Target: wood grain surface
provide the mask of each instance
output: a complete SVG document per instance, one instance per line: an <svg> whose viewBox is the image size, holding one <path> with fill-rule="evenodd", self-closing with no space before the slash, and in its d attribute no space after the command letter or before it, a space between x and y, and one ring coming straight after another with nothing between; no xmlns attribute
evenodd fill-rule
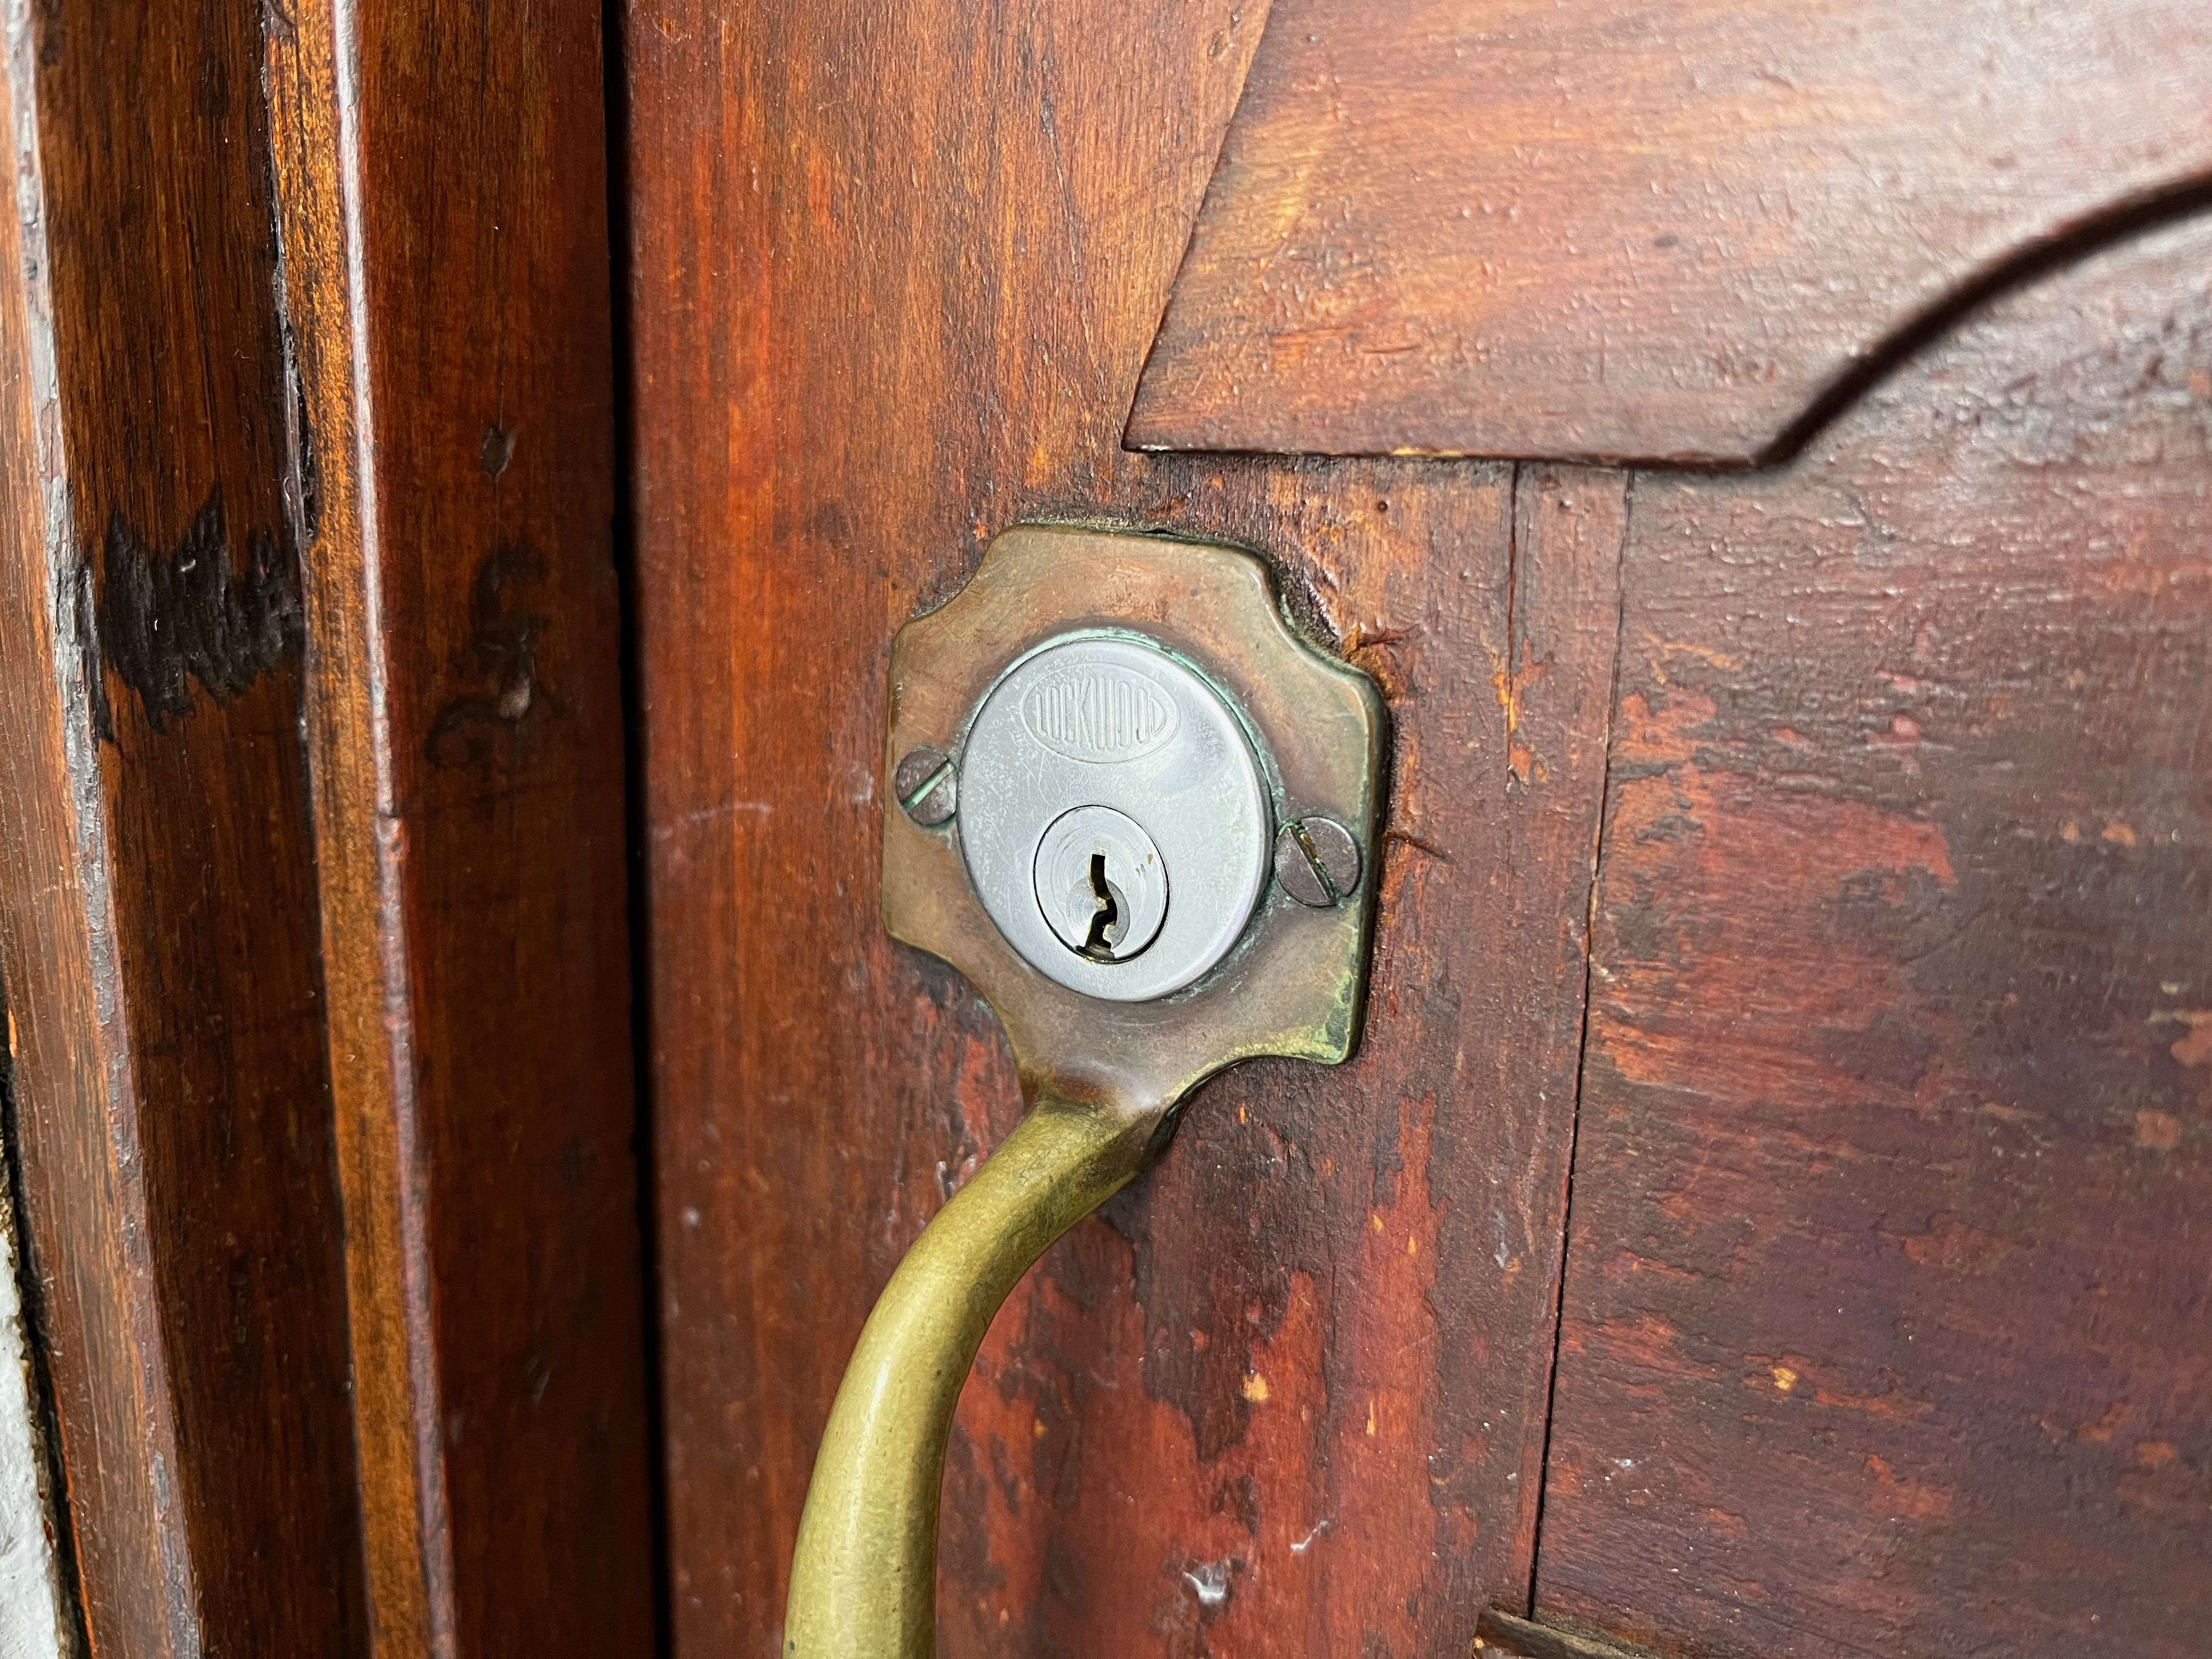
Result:
<svg viewBox="0 0 2212 1659"><path fill-rule="evenodd" d="M340 1173L345 1194L365 1535L379 1654L646 1655L656 1643L625 879L618 602L612 556L615 432L599 7L562 3L523 19L471 8L301 4L269 31L287 296L300 349L312 754Z"/></svg>
<svg viewBox="0 0 2212 1659"><path fill-rule="evenodd" d="M1625 1648L1595 1632L1522 1619L1492 1607L1482 1612L1472 1650L1472 1659L1484 1659L1490 1655L1504 1656L1505 1659L1653 1659L1650 1650Z"/></svg>
<svg viewBox="0 0 2212 1659"><path fill-rule="evenodd" d="M2129 242L2006 300L1912 362L1782 473L1736 478L1636 478L1625 565L1625 628L1537 1608L1709 1656L2197 1655L2212 1612L2212 222L2200 218Z"/></svg>
<svg viewBox="0 0 2212 1659"><path fill-rule="evenodd" d="M253 9L59 1L10 15L7 40L12 199L0 218L0 489L6 646L0 653L0 947L4 952L33 1316L53 1387L76 1583L93 1652L131 1656L361 1652L367 1637L355 1513L339 1224L319 1005L313 853L301 746L301 633L296 557L282 507L286 422L258 27Z"/></svg>
<svg viewBox="0 0 2212 1659"><path fill-rule="evenodd" d="M1299 616L1378 676L1395 708L1395 831L1382 856L1377 988L1363 1054L1340 1072L1259 1063L1207 1088L1161 1166L1059 1248L1003 1313L960 1409L943 1517L941 1623L945 1653L1353 1655L1464 1650L1486 1600L1526 1598L1585 963L1584 934L1613 670L1621 479L1498 466L1133 458L1119 442L1128 401L1261 20L1235 4L973 8L918 3L799 7L641 3L626 16L637 522L655 1148L675 1649L695 1656L769 1649L814 1445L860 1322L901 1251L1018 1115L1016 1078L988 1012L949 969L888 944L877 918L884 665L897 624L957 588L994 532L1026 518L1102 520L1244 541L1273 556Z"/></svg>
<svg viewBox="0 0 2212 1659"><path fill-rule="evenodd" d="M2148 198L2212 187L2212 16L2192 0L1796 3L1796 0L1277 0L1130 418L1136 447L1741 462L1769 454L1929 319L2018 260L2045 258Z"/></svg>

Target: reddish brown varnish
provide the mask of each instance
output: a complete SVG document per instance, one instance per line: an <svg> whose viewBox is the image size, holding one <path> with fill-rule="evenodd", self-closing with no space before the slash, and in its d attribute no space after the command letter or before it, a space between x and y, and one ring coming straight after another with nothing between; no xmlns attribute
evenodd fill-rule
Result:
<svg viewBox="0 0 2212 1659"><path fill-rule="evenodd" d="M311 670L308 708L340 1173L346 1204L362 1510L378 1654L641 1656L654 1650L642 1268L636 1200L613 515L615 444L599 8L563 3L520 18L477 8L359 7L313 0L269 35L287 289L314 466L305 557Z"/></svg>
<svg viewBox="0 0 2212 1659"><path fill-rule="evenodd" d="M1231 5L1141 7L1105 24L1072 4L983 20L964 7L793 7L646 6L628 21L643 702L671 1543L678 1652L740 1651L770 1638L815 1443L858 1325L900 1252L1019 1113L1015 1077L991 1017L956 975L884 939L877 901L884 661L896 625L960 584L994 530L1026 516L1097 516L1245 541L1275 553L1301 611L1376 674L1395 702L1394 830L1382 856L1377 988L1362 1057L1342 1070L1259 1064L1206 1090L1158 1170L1055 1254L1000 1317L958 1418L943 1517L945 1652L1340 1654L1462 1650L1486 1599L1527 1594L1584 970L1583 941L1613 667L1620 479L1498 467L1144 460L1119 447L1126 406L1257 27Z"/></svg>
<svg viewBox="0 0 2212 1659"><path fill-rule="evenodd" d="M1255 1064L1206 1088L1160 1166L1059 1248L1006 1309L962 1403L945 1490L941 1614L946 1654L1462 1654L1488 1604L1711 1659L2196 1651L2212 1614L2203 1231L2212 1213L2211 317L2202 19L2168 5L1474 8L1462 61L1423 5L1170 3L646 0L623 13L624 289L611 292L597 8L173 8L52 0L9 37L8 130L27 140L0 233L0 910L26 1220L84 1616L95 1653L641 1654L654 1648L613 567L617 374L634 412L638 773L670 1601L679 1656L771 1649L812 1449L854 1332L898 1254L1017 1116L1016 1079L989 1012L949 969L888 944L877 919L884 659L898 623L958 588L992 533L1027 517L1149 526L1260 548L1305 627L1374 673L1391 700L1392 772L1366 1042L1343 1069ZM1735 474L1590 470L1545 454L1784 460ZM1319 456L1402 446L1517 453L1519 463ZM1469 379L1446 325L1475 300L1489 352ZM1474 186L1513 188L1518 216L1462 214ZM1133 453L1124 439L1311 453Z"/></svg>
<svg viewBox="0 0 2212 1659"><path fill-rule="evenodd" d="M1392 700L1395 763L1366 1045L1341 1071L1255 1065L1202 1092L1162 1165L1056 1250L1001 1316L962 1404L942 1511L941 1638L949 1654L1391 1655L1465 1652L1487 1601L1622 1632L1672 1653L2063 1651L2112 1625L2161 1655L2200 1625L2202 1293L2185 1279L2203 1202L2197 1048L2185 943L2204 933L2203 429L2212 374L2186 281L2108 261L1966 323L1790 465L1729 478L1415 460L1128 454L1117 443L1260 19L1224 3L1094 18L1074 6L735 6L660 0L626 22L653 1062L676 1650L704 1656L771 1640L812 1449L854 1333L897 1255L1015 1118L1015 1079L988 1013L953 974L886 944L876 917L883 661L897 624L957 588L992 532L1026 517L1105 520L1243 540L1274 557L1297 614L1376 675ZM2041 9L1982 78L2042 191L2030 208L1989 185L1995 162L1899 64L1966 13L1858 28L1830 9L1812 90L1772 94L1780 144L1808 143L1855 88L1853 143L1892 159L1882 214L1809 198L1802 246L1692 251L1630 335L1647 379L1594 390L1562 333L1590 271L1558 230L1510 240L1526 287L1485 406L1539 418L1495 447L1753 457L1798 429L1862 352L1924 335L2024 241L2140 223L2130 192L2190 186L2203 117L2084 14ZM1605 212L1606 145L1681 78L1741 91L1741 12L1698 8L1690 43L1560 137L1524 198L1524 227ZM1388 447L1343 434L1455 406L1312 350L1310 382L1252 394L1267 447ZM1408 22L1382 7L1351 14L1341 92L1418 144L1442 130L1414 88L1358 77ZM1271 22L1247 116L1311 89L1289 72L1325 16L1287 5ZM1268 321L1228 286L1199 303L1202 235L1161 349ZM1346 258L1444 233L1449 192L1397 190ZM1731 161L1700 199L1711 226L1765 224L1771 181ZM2126 120L2080 127L2040 68L2056 41L2081 48L2066 94L2093 105L2127 70ZM1559 85L1500 47L1484 95L1559 108ZM1583 6L1529 24L1648 41L1655 14ZM1568 1237L1570 1334L1550 1419L1554 1277ZM2162 36L2160 73L2203 46L2193 14ZM1591 1097L1571 1214L1565 1182L1584 1073ZM1601 857L1605 934L1593 960L1583 932ZM1672 128L1654 167L1714 159ZM2097 157L2123 131L2142 135L2124 177ZM1211 198L1238 200L1239 137Z"/></svg>
<svg viewBox="0 0 2212 1659"><path fill-rule="evenodd" d="M301 744L301 637L297 556L285 513L286 416L257 20L252 9L64 0L9 18L7 202L0 210L0 912L32 1315L51 1378L70 1519L64 1558L96 1653L122 1656L361 1652L368 1637L354 1499L340 1216L320 1013L313 854Z"/></svg>
<svg viewBox="0 0 2212 1659"><path fill-rule="evenodd" d="M1128 433L1138 447L1748 461L1789 441L1802 419L1935 310L2023 258L2043 258L2145 199L2212 186L2212 16L2197 0L2087 0L2027 7L2005 0L1278 0L1135 402Z"/></svg>
<svg viewBox="0 0 2212 1659"><path fill-rule="evenodd" d="M1539 1608L1719 1659L1857 1654L2193 1656L2212 1618L2212 1332L2205 1266L2212 1244L2212 222L2203 219L2120 246L1981 313L1872 395L1784 472L1728 480L1638 476L1632 489L1623 636L1556 1411L1538 1573Z"/></svg>
<svg viewBox="0 0 2212 1659"><path fill-rule="evenodd" d="M71 1583L95 1655L642 1654L654 1639L622 839L622 756L611 551L614 423L597 5L556 4L514 22L440 8L387 6L342 37L331 4L198 6L58 0L10 15L5 82L13 163L0 222L0 915L33 1318L52 1389ZM349 149L331 131L338 52L351 61Z"/></svg>

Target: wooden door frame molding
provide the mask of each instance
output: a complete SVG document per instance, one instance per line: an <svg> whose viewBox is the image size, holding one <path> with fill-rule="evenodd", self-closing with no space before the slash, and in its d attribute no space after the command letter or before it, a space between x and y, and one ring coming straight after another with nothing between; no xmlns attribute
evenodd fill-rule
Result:
<svg viewBox="0 0 2212 1659"><path fill-rule="evenodd" d="M524 27L430 4L167 7L149 0L16 2L4 85L17 150L0 233L0 507L10 531L0 555L0 938L12 1026L27 1268L52 1376L77 1589L92 1645L130 1658L213 1653L646 1655L656 1643L643 1277L636 1171L613 535L615 424L599 5L560 0Z"/></svg>
<svg viewBox="0 0 2212 1659"><path fill-rule="evenodd" d="M258 23L212 9L64 3L9 18L7 86L15 149L0 270L0 357L9 372L0 444L8 652L0 654L0 938L12 1018L28 1297L51 1371L82 1617L94 1645L128 1656L189 1656L216 1646L359 1648L368 1625L356 1573L337 1192L331 1168L309 832L296 732L301 686L297 590L283 526L283 333L275 311L265 127L255 97ZM267 1571L258 1559L278 1537L301 1558L337 1558L314 1575Z"/></svg>
<svg viewBox="0 0 2212 1659"><path fill-rule="evenodd" d="M614 526L616 441L599 7L567 0L526 28L431 6L370 9L319 0L270 37L279 212L303 419L313 434L313 523L303 536L310 670L308 712L341 1180L345 1193L368 1580L382 1652L647 1654L655 1641L643 1279L636 1183Z"/></svg>

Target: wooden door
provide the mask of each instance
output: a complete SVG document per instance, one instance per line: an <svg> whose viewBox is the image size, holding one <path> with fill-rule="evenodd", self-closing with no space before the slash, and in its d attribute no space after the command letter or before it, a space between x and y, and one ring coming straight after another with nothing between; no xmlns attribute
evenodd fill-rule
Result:
<svg viewBox="0 0 2212 1659"><path fill-rule="evenodd" d="M1018 1117L1017 1081L989 1012L949 969L889 943L877 921L884 672L892 632L958 588L994 532L1024 520L1112 523L1240 542L1269 558L1299 623L1382 684L1395 729L1370 1006L1361 1054L1340 1071L1256 1062L1206 1089L1159 1166L1054 1251L1001 1314L963 1401L945 1487L939 1623L947 1654L1456 1655L1579 1627L1688 1656L2195 1653L2212 1609L2212 25L2188 5L1838 4L1160 0L1121 6L639 0L622 27L646 973L672 1632L680 1655L769 1650L815 1443L859 1322L902 1249Z"/></svg>
<svg viewBox="0 0 2212 1659"><path fill-rule="evenodd" d="M1162 1162L1050 1254L1000 1316L963 1399L944 1493L941 1630L947 1654L1923 1656L2198 1653L2212 1606L2212 21L2180 0L1684 0L643 1L600 7L46 0L9 11L0 82L15 149L0 218L0 948L9 1036L0 1097L76 1632L94 1654L714 1654L771 1651L813 1450L854 1334L895 1261L1019 1115L1013 1068L991 1012L951 969L888 942L878 921L885 660L894 630L959 589L999 530L1039 520L1205 536L1260 551L1301 628L1381 684L1393 731L1369 1016L1349 1066L1248 1065L1196 1097Z"/></svg>

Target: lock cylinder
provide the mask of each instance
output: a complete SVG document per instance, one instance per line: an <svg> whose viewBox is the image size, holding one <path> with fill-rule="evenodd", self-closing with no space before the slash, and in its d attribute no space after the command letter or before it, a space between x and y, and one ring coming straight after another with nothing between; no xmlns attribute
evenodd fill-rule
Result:
<svg viewBox="0 0 2212 1659"><path fill-rule="evenodd" d="M989 917L1026 963L1057 982L1101 1000L1133 1002L1163 998L1193 983L1221 962L1243 933L1268 878L1273 826L1270 794L1243 724L1217 690L1188 665L1139 635L1078 635L1051 641L1018 661L985 695L961 754L957 835L970 878Z"/></svg>
<svg viewBox="0 0 2212 1659"><path fill-rule="evenodd" d="M1142 953L1156 939L1164 921L1169 900L1164 863L1152 840L1134 820L1109 806L1088 805L1073 809L1054 822L1038 847L1035 867L1036 891L1040 908L1063 945L1090 960L1123 963Z"/></svg>

